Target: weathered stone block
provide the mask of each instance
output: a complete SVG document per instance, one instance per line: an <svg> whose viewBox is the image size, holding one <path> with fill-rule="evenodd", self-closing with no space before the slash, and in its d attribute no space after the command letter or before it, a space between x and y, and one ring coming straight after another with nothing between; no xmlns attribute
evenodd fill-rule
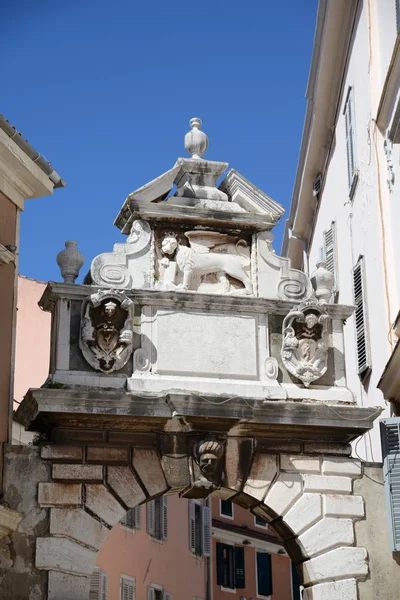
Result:
<svg viewBox="0 0 400 600"><path fill-rule="evenodd" d="M302 450L302 446L301 442L293 441L280 440L268 439L257 439L256 442L256 452L265 453L265 452L278 453L276 452L300 453Z"/></svg>
<svg viewBox="0 0 400 600"><path fill-rule="evenodd" d="M279 515L284 515L300 496L302 493L302 480L300 475L295 473L281 473L269 491L264 501L264 503Z"/></svg>
<svg viewBox="0 0 400 600"><path fill-rule="evenodd" d="M122 464L128 464L130 459L129 454L129 447L115 447L105 446L101 447L89 446L86 452L86 459L88 463L98 463L105 464L109 463Z"/></svg>
<svg viewBox="0 0 400 600"><path fill-rule="evenodd" d="M305 589L303 593L303 600L357 600L357 584L355 579L346 579L339 581L334 581L313 586Z"/></svg>
<svg viewBox="0 0 400 600"><path fill-rule="evenodd" d="M304 487L305 491L316 492L328 492L350 494L352 490L352 480L347 477L336 476L310 475L306 474L304 477Z"/></svg>
<svg viewBox="0 0 400 600"><path fill-rule="evenodd" d="M48 593L47 600L86 600L89 596L90 578L89 576L75 575L63 573L55 571L49 571L48 588Z"/></svg>
<svg viewBox="0 0 400 600"><path fill-rule="evenodd" d="M57 570L79 574L92 574L96 560L96 552L73 541L66 538L52 537L36 539L36 566L38 569Z"/></svg>
<svg viewBox="0 0 400 600"><path fill-rule="evenodd" d="M139 449L135 448L133 454L133 465L141 480L145 486L150 497L153 497L166 491L168 487L165 478L163 470L161 466L160 459L156 451L152 449Z"/></svg>
<svg viewBox="0 0 400 600"><path fill-rule="evenodd" d="M310 559L302 564L304 584L322 582L330 580L364 577L368 574L367 552L364 548L352 547L340 547Z"/></svg>
<svg viewBox="0 0 400 600"><path fill-rule="evenodd" d="M65 464L54 464L52 470L53 479L64 480L86 481L90 482L95 481L103 481L103 467L100 465L87 465Z"/></svg>
<svg viewBox="0 0 400 600"><path fill-rule="evenodd" d="M304 445L304 453L309 454L326 454L339 455L350 456L352 451L351 445L349 444L328 443L324 442L315 442L309 443L305 442Z"/></svg>
<svg viewBox="0 0 400 600"><path fill-rule="evenodd" d="M16 511L0 505L0 540L4 537L8 536L11 533L16 530L23 517L23 515Z"/></svg>
<svg viewBox="0 0 400 600"><path fill-rule="evenodd" d="M51 460L56 461L61 460L71 462L83 462L83 448L78 446L59 445L47 444L41 447L41 458L47 460Z"/></svg>
<svg viewBox="0 0 400 600"><path fill-rule="evenodd" d="M348 459L337 457L331 457L333 458L323 460L322 469L322 474L341 475L354 477L358 477L362 475L361 461L354 459Z"/></svg>
<svg viewBox="0 0 400 600"><path fill-rule="evenodd" d="M164 455L161 460L161 462L166 480L169 487L176 489L183 489L190 485L190 476L189 472L188 459L187 455Z"/></svg>
<svg viewBox="0 0 400 600"><path fill-rule="evenodd" d="M243 492L261 501L265 496L270 486L278 471L277 456L270 454L256 454L254 457L253 463L251 467L250 474L245 484Z"/></svg>
<svg viewBox="0 0 400 600"><path fill-rule="evenodd" d="M112 527L121 520L126 513L126 511L111 493L102 485L88 484L86 487L86 492L85 505L96 515L106 523Z"/></svg>
<svg viewBox="0 0 400 600"><path fill-rule="evenodd" d="M43 507L60 506L58 507L79 506L82 502L82 485L73 483L66 484L62 483L39 483L38 490L38 502Z"/></svg>
<svg viewBox="0 0 400 600"><path fill-rule="evenodd" d="M349 545L354 543L354 532L352 520L348 519L329 518L325 517L298 537L298 541L301 545L305 555L311 557L323 551L326 551L339 545Z"/></svg>
<svg viewBox="0 0 400 600"><path fill-rule="evenodd" d="M298 535L306 529L307 529L317 522L323 516L322 497L320 494L304 493L297 501L287 513L284 520L286 524L290 527L295 534Z"/></svg>
<svg viewBox="0 0 400 600"><path fill-rule="evenodd" d="M133 473L129 467L107 467L107 480L108 484L115 492L119 498L123 501L125 505L131 508L135 507L146 499L145 494Z"/></svg>
<svg viewBox="0 0 400 600"><path fill-rule="evenodd" d="M280 460L280 464L281 470L291 472L297 472L295 471L306 473L308 472L313 473L319 473L321 469L320 464L320 457L313 457L293 455L281 455Z"/></svg>
<svg viewBox="0 0 400 600"><path fill-rule="evenodd" d="M109 529L104 526L82 509L68 509L52 508L50 512L50 534L64 536L73 539L97 550L99 550L109 533Z"/></svg>
<svg viewBox="0 0 400 600"><path fill-rule="evenodd" d="M253 455L253 444L251 439L231 437L229 437L226 444L225 463L226 487L237 491L241 491L248 475Z"/></svg>
<svg viewBox="0 0 400 600"><path fill-rule="evenodd" d="M354 517L352 518L363 517L365 512L363 498L359 496L338 495L332 494L326 494L324 497L324 514L327 516Z"/></svg>

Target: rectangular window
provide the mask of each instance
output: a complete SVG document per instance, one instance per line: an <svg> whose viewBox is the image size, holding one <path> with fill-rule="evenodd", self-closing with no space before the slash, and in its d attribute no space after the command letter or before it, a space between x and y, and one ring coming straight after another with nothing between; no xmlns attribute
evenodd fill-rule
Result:
<svg viewBox="0 0 400 600"><path fill-rule="evenodd" d="M146 512L147 530L151 537L160 540L166 540L168 536L168 498L165 496L152 500L146 505Z"/></svg>
<svg viewBox="0 0 400 600"><path fill-rule="evenodd" d="M132 529L141 529L141 508L139 505L138 507L128 510L126 514L121 521L121 525L127 528Z"/></svg>
<svg viewBox="0 0 400 600"><path fill-rule="evenodd" d="M220 499L220 516L222 516L228 518L233 519L233 503L229 500L224 500Z"/></svg>
<svg viewBox="0 0 400 600"><path fill-rule="evenodd" d="M254 522L255 526L260 527L266 529L267 527L267 523L260 517L256 515L254 518Z"/></svg>
<svg viewBox="0 0 400 600"><path fill-rule="evenodd" d="M348 179L349 195L352 199L356 186L358 177L357 163L356 148L355 127L354 106L353 89L349 88L344 110L346 141L347 165Z"/></svg>
<svg viewBox="0 0 400 600"><path fill-rule="evenodd" d="M400 418L385 419L380 421L383 459L383 469L387 510L387 514L389 522L389 535L391 551L400 551Z"/></svg>
<svg viewBox="0 0 400 600"><path fill-rule="evenodd" d="M193 554L197 556L210 556L211 552L211 512L209 506L204 506L198 501L189 501L189 546Z"/></svg>
<svg viewBox="0 0 400 600"><path fill-rule="evenodd" d="M337 246L336 241L336 223L332 221L331 227L327 230L323 232L323 258L326 262L326 266L327 270L333 274L334 278L334 286L333 291L337 297L338 287L337 264L337 259L336 250Z"/></svg>
<svg viewBox="0 0 400 600"><path fill-rule="evenodd" d="M217 584L225 588L232 589L243 589L245 586L245 570L244 547L234 546L217 542L216 549L217 571Z"/></svg>
<svg viewBox="0 0 400 600"><path fill-rule="evenodd" d="M168 592L164 591L162 585L152 584L147 589L147 600L171 600L171 594Z"/></svg>
<svg viewBox="0 0 400 600"><path fill-rule="evenodd" d="M272 570L271 555L265 552L257 552L256 562L257 570L257 596L267 597L272 595Z"/></svg>
<svg viewBox="0 0 400 600"><path fill-rule="evenodd" d="M120 600L135 600L135 579L131 577L125 575L120 577Z"/></svg>
<svg viewBox="0 0 400 600"><path fill-rule="evenodd" d="M103 571L100 567L96 567L90 578L89 600L108 600L108 576Z"/></svg>
<svg viewBox="0 0 400 600"><path fill-rule="evenodd" d="M363 257L360 258L353 270L353 279L354 303L356 307L355 314L356 344L358 372L359 376L363 380L367 377L371 369L370 353L369 346L369 336L367 318L366 291L365 288L365 267Z"/></svg>

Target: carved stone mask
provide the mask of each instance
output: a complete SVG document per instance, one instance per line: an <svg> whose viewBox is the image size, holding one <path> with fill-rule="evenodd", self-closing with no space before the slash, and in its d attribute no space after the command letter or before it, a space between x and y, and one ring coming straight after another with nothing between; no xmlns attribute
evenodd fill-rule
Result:
<svg viewBox="0 0 400 600"><path fill-rule="evenodd" d="M215 480L219 475L221 459L224 451L222 443L215 440L201 441L197 446L195 454L200 470L200 471L205 478L209 480Z"/></svg>

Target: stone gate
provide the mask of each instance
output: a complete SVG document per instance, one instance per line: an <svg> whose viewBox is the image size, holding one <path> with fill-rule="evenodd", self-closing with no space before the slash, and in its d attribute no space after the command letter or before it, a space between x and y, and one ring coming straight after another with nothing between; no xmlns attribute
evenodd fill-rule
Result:
<svg viewBox="0 0 400 600"><path fill-rule="evenodd" d="M303 600L358 600L358 585L369 577L367 549L357 544L356 523L366 518L362 490L363 465L351 457L350 442L370 429L380 410L357 407L345 381L343 328L354 307L330 303L333 279L322 260L311 278L274 253L271 230L283 214L283 208L233 169L226 173L227 164L202 159L208 143L199 119L193 119L184 144L192 158L180 158L172 169L128 196L115 222L128 240L94 259L83 286L74 284L82 258L71 243L58 259L66 282L49 284L39 304L52 314L52 345L49 381L40 389L30 389L15 416L29 430L38 432L40 444L36 447L7 447L5 454L5 502L23 517L18 529L2 542L0 596L6 600L88 600L89 582L98 551L108 533L129 509L163 494L178 494L186 498L222 497L247 508L268 521L298 567L304 587Z"/></svg>

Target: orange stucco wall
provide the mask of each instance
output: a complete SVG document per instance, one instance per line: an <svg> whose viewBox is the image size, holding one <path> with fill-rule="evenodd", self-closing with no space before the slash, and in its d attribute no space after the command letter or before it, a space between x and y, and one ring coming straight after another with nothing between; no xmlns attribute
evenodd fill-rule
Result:
<svg viewBox="0 0 400 600"><path fill-rule="evenodd" d="M10 392L12 365L12 336L14 311L15 277L15 266L12 262L8 264L0 266L0 362L1 366L0 373L0 442L5 442L8 438L8 420L10 401ZM4 245L16 245L17 241L17 208L9 199L0 192L0 243Z"/></svg>
<svg viewBox="0 0 400 600"><path fill-rule="evenodd" d="M163 586L164 591L169 592L172 600L192 600L193 595L205 599L206 573L206 559L194 556L189 549L189 534L188 501L171 495L168 499L168 539L162 542L153 540L146 531L146 507L142 505L142 527L134 533L127 531L119 525L115 526L99 552L97 563L108 576L108 600L120 600L120 575L128 575L136 578L136 600L147 600L147 589L150 584L157 584Z"/></svg>

